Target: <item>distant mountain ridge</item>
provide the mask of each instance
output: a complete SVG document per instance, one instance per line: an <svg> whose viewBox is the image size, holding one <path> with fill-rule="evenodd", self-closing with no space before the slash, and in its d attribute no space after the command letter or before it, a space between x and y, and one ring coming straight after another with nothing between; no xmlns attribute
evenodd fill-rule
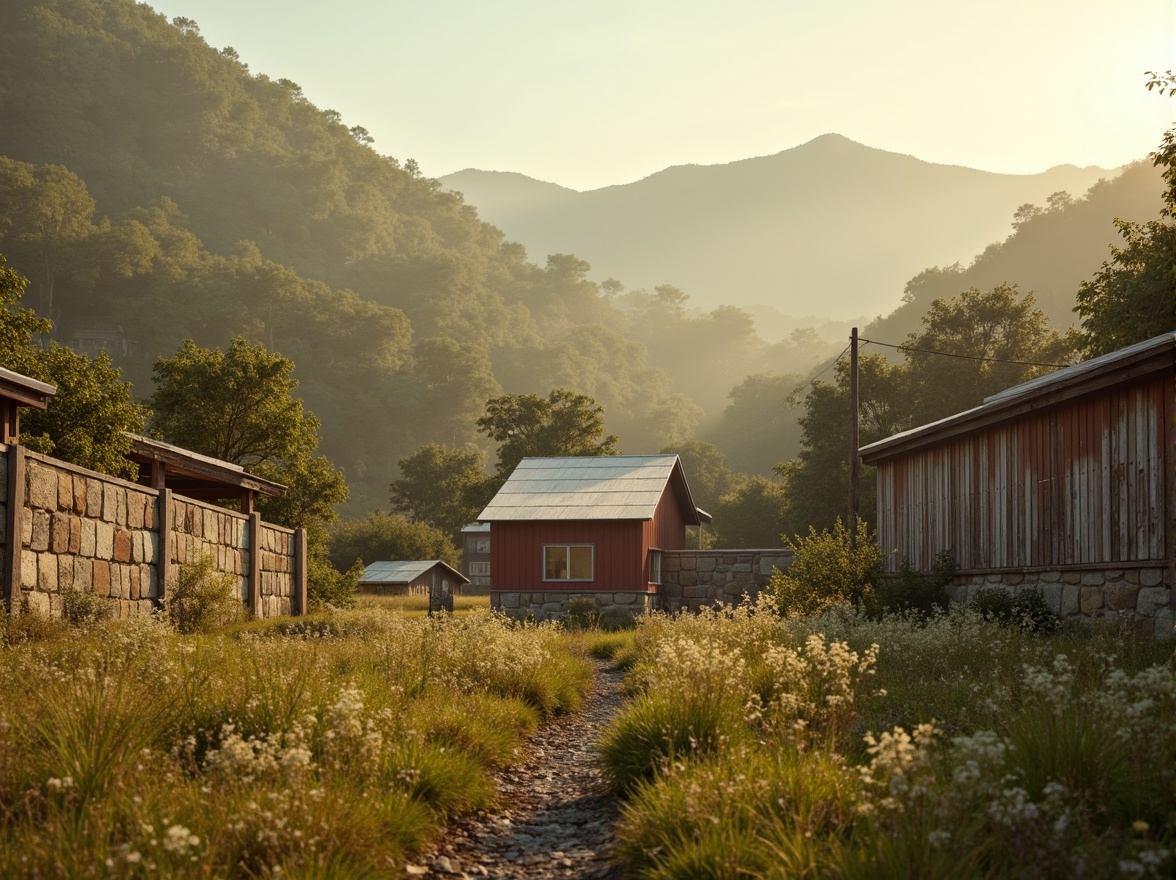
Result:
<svg viewBox="0 0 1176 880"><path fill-rule="evenodd" d="M906 281L927 267L965 261L1010 233L1013 214L1023 203L1043 204L1050 194L1064 190L1076 197L1115 170L1061 165L1034 175L1010 175L934 163L869 147L835 134L827 134L777 154L718 165L676 165L632 183L580 192L518 174L469 169L439 178L444 187L462 193L479 215L525 245L534 259L553 253L574 253L592 264L595 279L615 277L631 288L673 284L685 290L697 306L766 304L786 313L819 313L837 317L890 312L899 303Z"/></svg>

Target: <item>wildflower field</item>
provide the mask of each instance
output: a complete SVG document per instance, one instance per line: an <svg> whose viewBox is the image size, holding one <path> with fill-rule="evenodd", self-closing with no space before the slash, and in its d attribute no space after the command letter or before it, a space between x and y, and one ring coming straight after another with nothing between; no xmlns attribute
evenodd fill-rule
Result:
<svg viewBox="0 0 1176 880"><path fill-rule="evenodd" d="M487 806L493 794L492 774L544 717L576 708L589 686L593 668L554 627L515 627L484 611L430 620L365 608L326 617L256 622L205 635L181 635L162 620L144 618L69 628L5 618L0 629L4 673L0 683L0 877L267 877L387 876L403 874L405 855L434 835L450 813Z"/></svg>
<svg viewBox="0 0 1176 880"><path fill-rule="evenodd" d="M630 638L613 637L601 647L629 669L630 703L608 732L602 748L607 773L626 801L618 835L626 875L647 878L764 878L1169 877L1176 868L1176 689L1171 644L1137 638L1112 628L1041 634L987 620L973 611L872 619L845 610L789 619L768 603L691 616L647 618Z"/></svg>

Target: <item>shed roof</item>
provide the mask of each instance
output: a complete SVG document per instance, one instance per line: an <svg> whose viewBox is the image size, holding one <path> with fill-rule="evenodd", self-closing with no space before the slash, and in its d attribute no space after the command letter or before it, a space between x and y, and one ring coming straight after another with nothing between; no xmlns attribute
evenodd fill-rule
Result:
<svg viewBox="0 0 1176 880"><path fill-rule="evenodd" d="M56 387L8 369L0 367L0 396L16 401L22 406L26 406L41 410L46 409L48 398L56 393Z"/></svg>
<svg viewBox="0 0 1176 880"><path fill-rule="evenodd" d="M872 463L993 424L1007 421L1028 412L1108 388L1173 367L1176 362L1176 332L1165 334L1036 378L1012 387L986 398L980 406L891 436L863 447L859 451L864 462Z"/></svg>
<svg viewBox="0 0 1176 880"><path fill-rule="evenodd" d="M467 578L443 561L439 560L428 560L424 561L376 561L367 566L359 581L360 584L395 584L408 583L435 567L440 566L461 583L470 583Z"/></svg>
<svg viewBox="0 0 1176 880"><path fill-rule="evenodd" d="M228 491L250 490L274 497L283 497L287 490L286 486L249 473L239 465L204 455L155 439L127 433L132 445L127 457L138 465L149 465L153 461L163 462L167 470L167 486L183 494L214 497L217 492Z"/></svg>
<svg viewBox="0 0 1176 880"><path fill-rule="evenodd" d="M482 521L621 520L651 520L668 486L673 489L688 525L697 525L710 520L709 514L694 505L678 455L656 455L529 458L523 459L478 518Z"/></svg>

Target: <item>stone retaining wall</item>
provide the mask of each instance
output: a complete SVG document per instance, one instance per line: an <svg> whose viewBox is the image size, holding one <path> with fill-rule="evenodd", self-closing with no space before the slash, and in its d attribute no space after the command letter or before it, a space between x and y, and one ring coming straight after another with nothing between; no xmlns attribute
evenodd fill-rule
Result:
<svg viewBox="0 0 1176 880"><path fill-rule="evenodd" d="M541 592L500 591L491 589L490 594L490 606L514 619L561 620L576 606L572 603L585 603L599 612L601 624L615 623L628 620L660 607L658 594L631 591L601 592L573 592L569 591Z"/></svg>
<svg viewBox="0 0 1176 880"><path fill-rule="evenodd" d="M262 523L258 514L245 515L199 501L148 488L27 451L21 447L0 445L0 583L8 608L56 617L62 614L64 594L76 589L111 601L117 617L148 613L159 607L179 568L207 554L216 570L234 575L241 600L256 616L301 613L305 610L305 533ZM250 547L261 547L255 558Z"/></svg>
<svg viewBox="0 0 1176 880"><path fill-rule="evenodd" d="M1039 592L1050 609L1062 619L1090 620L1115 616L1128 618L1141 633L1161 638L1173 637L1174 618L1171 604L1173 584L1167 568L1154 565L1130 568L1075 569L1044 571L965 572L957 575L947 590L953 602L968 603L980 589L1003 587L1015 593L1024 590Z"/></svg>
<svg viewBox="0 0 1176 880"><path fill-rule="evenodd" d="M712 606L721 602L729 605L738 604L746 596L754 598L766 586L774 569L784 570L791 564L792 553L784 549L757 549L735 550L714 549L710 550L680 550L663 552L661 597L663 609L672 612L682 610L696 611L705 606Z"/></svg>

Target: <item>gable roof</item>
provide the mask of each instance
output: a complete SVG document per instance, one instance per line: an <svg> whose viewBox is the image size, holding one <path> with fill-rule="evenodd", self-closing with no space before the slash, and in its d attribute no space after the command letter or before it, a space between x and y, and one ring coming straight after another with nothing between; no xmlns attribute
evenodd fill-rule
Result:
<svg viewBox="0 0 1176 880"><path fill-rule="evenodd" d="M860 448L859 452L864 462L872 463L990 425L1010 420L1027 412L1062 402L1165 370L1171 370L1176 363L1176 332L1164 334L1069 367L1063 368L1012 387L986 398L980 406L894 435Z"/></svg>
<svg viewBox="0 0 1176 880"><path fill-rule="evenodd" d="M383 583L408 583L435 567L440 566L462 583L469 583L468 579L442 560L427 560L425 561L377 561L368 565L359 581L360 584Z"/></svg>
<svg viewBox="0 0 1176 880"><path fill-rule="evenodd" d="M710 520L710 515L694 506L678 455L524 458L477 519L484 521L617 520L651 520L667 488L672 488L688 525L698 525Z"/></svg>

